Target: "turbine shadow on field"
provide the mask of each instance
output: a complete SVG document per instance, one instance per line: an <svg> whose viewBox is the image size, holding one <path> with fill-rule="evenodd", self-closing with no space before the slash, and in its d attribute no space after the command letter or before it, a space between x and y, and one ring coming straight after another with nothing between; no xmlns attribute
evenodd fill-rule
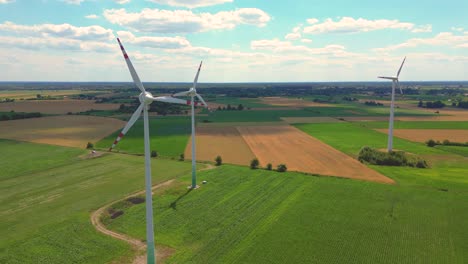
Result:
<svg viewBox="0 0 468 264"><path fill-rule="evenodd" d="M183 194L179 196L176 200L171 203L169 207L173 209L173 210L177 210L177 203L183 198L190 193L193 189L189 188L191 189L189 189Z"/></svg>

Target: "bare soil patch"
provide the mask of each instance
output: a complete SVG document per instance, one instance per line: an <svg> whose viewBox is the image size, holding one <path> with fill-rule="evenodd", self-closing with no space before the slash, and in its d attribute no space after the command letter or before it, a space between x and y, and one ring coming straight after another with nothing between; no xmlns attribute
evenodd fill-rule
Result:
<svg viewBox="0 0 468 264"><path fill-rule="evenodd" d="M448 129L446 130L442 129L395 129L393 134L397 137L405 139L416 142L425 142L430 139L441 141L448 139L450 141L463 143L468 142L468 130L456 129ZM378 131L384 133L388 133L388 129L375 129Z"/></svg>
<svg viewBox="0 0 468 264"><path fill-rule="evenodd" d="M259 127L254 126L250 127L238 127L239 131L256 156L259 160L262 167L271 162L275 168L280 163L286 164L289 170L332 176L372 181L390 184L395 182L394 181L360 163L360 162L322 142L315 138L291 126L263 126Z"/></svg>
<svg viewBox="0 0 468 264"><path fill-rule="evenodd" d="M20 112L39 112L47 114L65 114L69 112L75 113L78 112L82 112L94 109L95 110L115 110L119 108L120 104L98 104L91 100L27 100L25 101L18 101L0 104L0 112L7 112L11 111Z"/></svg>
<svg viewBox="0 0 468 264"><path fill-rule="evenodd" d="M84 148L88 142L96 142L116 131L124 126L125 122L120 120L109 118L90 116L77 116L71 115L69 116L52 116L48 117L27 119L7 121L2 121L0 127L0 138L10 139L63 146Z"/></svg>
<svg viewBox="0 0 468 264"><path fill-rule="evenodd" d="M294 107L298 108L309 107L331 107L334 105L323 103L319 103L295 98L273 97L263 97L262 99L261 97L261 102L267 104L275 106Z"/></svg>
<svg viewBox="0 0 468 264"><path fill-rule="evenodd" d="M248 165L254 157L252 152L235 126L230 126L226 127L196 127L196 156L197 160L210 161L214 161L217 156L220 155L224 163L243 165ZM191 159L191 137L185 149L185 159Z"/></svg>

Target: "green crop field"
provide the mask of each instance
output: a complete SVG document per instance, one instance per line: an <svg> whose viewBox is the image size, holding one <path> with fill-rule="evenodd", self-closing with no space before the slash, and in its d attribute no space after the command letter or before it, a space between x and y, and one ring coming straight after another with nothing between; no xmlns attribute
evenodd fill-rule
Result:
<svg viewBox="0 0 468 264"><path fill-rule="evenodd" d="M463 263L468 256L467 245L468 230L463 227L468 216L466 182L462 183L466 191L444 191L425 185L424 175L413 175L415 185L388 185L326 177L315 177L297 173L281 173L231 166L223 166L217 169L200 173L200 179L209 181L200 189L189 193L185 187L189 179L185 177L177 184L166 190L160 192L154 208L156 217L155 226L157 243L175 248L175 254L166 262L171 263ZM141 239L145 237L144 204L127 208L123 216L111 221L110 228ZM445 188L453 179L449 178L437 183L439 188ZM399 182L408 180L399 173L393 173L392 177ZM466 164L463 172L468 172Z"/></svg>
<svg viewBox="0 0 468 264"><path fill-rule="evenodd" d="M133 253L129 245L98 233L90 223L90 212L110 202L121 198L130 193L144 189L144 165L143 157L117 154L106 154L98 158L88 159L84 158L85 150L5 140L0 140L0 148L2 152L0 179L0 263L105 263L122 258L129 258ZM190 163L156 159L153 162L153 182L157 183L190 173Z"/></svg>
<svg viewBox="0 0 468 264"><path fill-rule="evenodd" d="M468 129L468 122L448 121L419 121L415 122L415 121L411 122L405 121L394 121L394 129ZM362 125L363 123L366 127L374 129L388 128L388 122L361 122Z"/></svg>
<svg viewBox="0 0 468 264"><path fill-rule="evenodd" d="M406 167L373 166L371 167L392 178L396 178L400 179L400 183L417 184L424 183L428 186L445 186L445 188L452 187L461 190L468 188L468 162L460 155L455 155L450 151L446 151L443 147L431 148L422 143L417 143L394 137L394 148L397 149L420 155L429 161L431 169L418 169ZM337 149L351 156L356 157L360 149L364 146L369 146L374 148L385 149L387 142L387 135L367 128L365 123L324 123L320 124L302 124L296 125L298 128Z"/></svg>
<svg viewBox="0 0 468 264"><path fill-rule="evenodd" d="M156 118L150 118L150 139L151 149L157 151L159 156L175 158L183 153L188 142L191 131L191 122L189 117L160 117ZM121 151L127 153L140 154L144 153L143 130L143 121L141 117L132 127L125 136L119 143L115 149L115 151ZM112 144L121 130L119 130L97 143L95 147L102 149L108 149Z"/></svg>

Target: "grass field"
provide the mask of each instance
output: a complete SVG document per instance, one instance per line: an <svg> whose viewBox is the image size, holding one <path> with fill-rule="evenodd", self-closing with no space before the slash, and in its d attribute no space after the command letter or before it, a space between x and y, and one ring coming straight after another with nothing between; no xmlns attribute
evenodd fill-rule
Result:
<svg viewBox="0 0 468 264"><path fill-rule="evenodd" d="M2 98L19 99L23 98L24 99L36 98L38 94L39 94L44 97L49 96L53 97L62 96L66 96L78 94L83 94L96 93L96 91L73 90L0 90L0 99Z"/></svg>
<svg viewBox="0 0 468 264"><path fill-rule="evenodd" d="M223 166L219 169L199 173L200 179L209 182L197 191L187 192L186 186L188 178L162 193L154 206L156 218L155 226L157 242L175 248L175 253L167 263L463 263L468 256L466 239L468 232L463 226L468 215L467 192L447 192L419 186L423 181L412 187L407 185L397 186L322 177L313 177L295 173L278 173L231 166ZM144 204L128 208L124 215L111 222L108 227L144 239ZM398 174L394 174L396 181L400 180Z"/></svg>
<svg viewBox="0 0 468 264"><path fill-rule="evenodd" d="M184 153L191 131L190 117L159 117L157 118L150 118L150 138L151 150L156 150L160 156L178 158L180 154ZM143 133L143 121L141 117L132 127L125 136L119 143L114 150L129 153L140 154L144 154ZM112 144L121 130L117 130L116 132L97 143L95 147L102 149L108 149Z"/></svg>
<svg viewBox="0 0 468 264"><path fill-rule="evenodd" d="M284 110L286 109L276 110L263 110L223 111L216 111L211 113L206 117L199 117L200 120L207 120L213 122L263 122L280 121L282 117L336 117L359 116L388 116L388 108L366 107L359 107L351 105L335 105L337 106L323 107L309 107L302 109ZM403 116L432 116L433 114L411 109L396 109L396 115Z"/></svg>
<svg viewBox="0 0 468 264"><path fill-rule="evenodd" d="M453 189L460 192L466 192L468 184L468 161L461 155L454 155L452 151L444 151L444 148L431 148L422 143L413 142L394 137L394 148L412 153L417 154L425 158L429 163L431 167L428 169L419 169L404 167L371 166L372 168L393 179L399 179L399 184L419 185L422 184L427 187L440 188L436 186L443 186L448 189ZM387 135L367 128L358 123L326 123L321 124L311 124L295 125L300 129L310 134L337 149L356 157L360 149L364 146L368 146L379 149L385 149L387 142Z"/></svg>
<svg viewBox="0 0 468 264"><path fill-rule="evenodd" d="M124 155L110 154L91 159L80 157L85 151L76 149L4 140L0 140L0 148L2 152L0 179L0 239L0 263L107 263L113 260L122 259L122 263L129 263L123 259L133 254L129 246L123 242L104 236L96 231L89 221L90 212L103 205L136 191L144 189L144 169L142 157ZM157 183L189 173L191 167L189 163L158 159L153 161L153 183Z"/></svg>

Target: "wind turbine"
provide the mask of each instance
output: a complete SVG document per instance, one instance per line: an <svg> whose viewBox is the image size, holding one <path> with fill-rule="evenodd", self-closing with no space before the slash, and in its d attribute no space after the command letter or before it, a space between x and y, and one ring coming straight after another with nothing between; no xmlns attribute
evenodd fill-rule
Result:
<svg viewBox="0 0 468 264"><path fill-rule="evenodd" d="M389 121L388 142L387 149L390 153L393 149L393 137L394 117L394 110L395 90L395 85L396 87L397 85L400 90L401 94L403 94L399 81L399 76L406 59L406 57L405 57L401 64L396 76L386 77L388 76L378 76L378 78L392 80L392 91L391 98L390 117Z"/></svg>
<svg viewBox="0 0 468 264"><path fill-rule="evenodd" d="M187 91L174 94L172 95L176 97L179 96L190 96L191 98L190 103L191 101L191 118L192 140L192 184L190 188L192 189L196 189L197 188L196 179L196 155L195 132L195 114L194 107L199 104L193 100L196 96L202 104L206 107L208 107L208 106L202 97L197 93L196 88L198 81L198 79L202 65L203 62L200 62L200 64L198 70L194 79L193 86Z"/></svg>
<svg viewBox="0 0 468 264"><path fill-rule="evenodd" d="M111 151L137 120L140 116L143 110L144 124L144 142L145 164L146 206L147 252L147 264L154 264L156 260L155 255L154 232L153 227L153 215L151 183L150 145L148 111L150 104L155 101L188 105L189 101L173 98L168 96L154 97L151 93L146 91L135 70L119 38L117 38L120 47L131 75L136 86L141 92L139 96L140 105L134 113L114 142L109 151Z"/></svg>

